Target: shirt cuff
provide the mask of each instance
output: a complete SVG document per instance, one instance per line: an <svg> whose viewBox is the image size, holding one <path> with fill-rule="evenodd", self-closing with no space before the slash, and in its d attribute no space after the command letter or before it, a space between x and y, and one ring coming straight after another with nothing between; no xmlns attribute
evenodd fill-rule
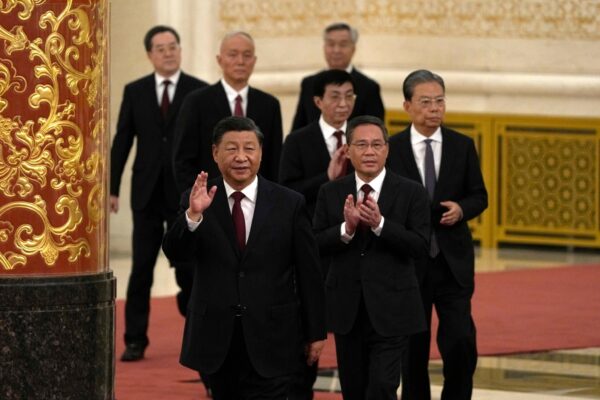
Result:
<svg viewBox="0 0 600 400"><path fill-rule="evenodd" d="M380 223L376 228L371 228L372 232L377 236L379 237L381 234L383 228L384 222L384 218L382 215Z"/></svg>
<svg viewBox="0 0 600 400"><path fill-rule="evenodd" d="M188 217L187 210L185 212L185 216L188 228L191 232L194 232L196 230L203 220L203 219L202 215L199 221L194 221Z"/></svg>
<svg viewBox="0 0 600 400"><path fill-rule="evenodd" d="M346 233L346 224L345 222L341 224L340 238L343 243L347 244L353 239L354 235L355 234L350 235Z"/></svg>

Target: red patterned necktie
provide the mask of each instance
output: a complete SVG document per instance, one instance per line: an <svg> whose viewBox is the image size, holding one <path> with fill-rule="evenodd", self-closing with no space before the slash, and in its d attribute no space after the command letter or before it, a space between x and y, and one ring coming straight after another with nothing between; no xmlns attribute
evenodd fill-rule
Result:
<svg viewBox="0 0 600 400"><path fill-rule="evenodd" d="M166 118L170 104L170 101L168 92L168 88L169 86L172 82L168 80L164 80L162 84L164 85L164 86L161 103L160 108L161 108L162 116Z"/></svg>
<svg viewBox="0 0 600 400"><path fill-rule="evenodd" d="M336 144L336 150L342 147L343 145L342 139L343 131L339 130L338 130L334 132L334 135L337 141ZM347 172L349 160L346 159L343 165L342 169L336 178L336 179L345 176Z"/></svg>
<svg viewBox="0 0 600 400"><path fill-rule="evenodd" d="M241 95L238 94L236 98L235 99L234 116L240 117L244 117L244 114L242 106L242 99Z"/></svg>
<svg viewBox="0 0 600 400"><path fill-rule="evenodd" d="M234 199L234 203L232 209L232 217L235 229L238 245L241 251L243 251L245 247L246 241L246 232L244 215L241 206L241 200L245 197L242 192L236 191L230 196Z"/></svg>

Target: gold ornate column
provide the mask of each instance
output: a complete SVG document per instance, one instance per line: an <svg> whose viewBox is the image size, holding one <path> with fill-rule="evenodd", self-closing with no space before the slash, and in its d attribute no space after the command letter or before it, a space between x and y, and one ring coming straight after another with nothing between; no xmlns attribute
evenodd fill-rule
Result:
<svg viewBox="0 0 600 400"><path fill-rule="evenodd" d="M0 346L2 350L0 398L67 398L108 399L113 397L114 361L114 279L108 268L107 218L106 207L108 130L108 0L0 0Z"/></svg>

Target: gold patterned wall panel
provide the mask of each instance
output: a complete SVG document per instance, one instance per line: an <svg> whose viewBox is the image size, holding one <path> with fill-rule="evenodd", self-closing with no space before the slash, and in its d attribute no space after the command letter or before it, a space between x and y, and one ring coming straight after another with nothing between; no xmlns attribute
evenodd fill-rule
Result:
<svg viewBox="0 0 600 400"><path fill-rule="evenodd" d="M106 0L13 0L0 3L0 274L63 274L99 271L107 267L107 231L105 207L108 93L107 60L108 14Z"/></svg>
<svg viewBox="0 0 600 400"><path fill-rule="evenodd" d="M219 5L220 24L223 31L238 29L248 30L256 37L307 36L319 34L325 25L331 22L343 20L355 25L364 33L371 34L453 36L458 37L577 40L600 40L600 0L416 0L410 1L388 0L369 1L363 0L302 1L292 0L220 0Z"/></svg>
<svg viewBox="0 0 600 400"><path fill-rule="evenodd" d="M498 138L499 172L499 198L498 227L496 238L497 242L535 243L588 246L600 245L599 218L599 159L598 143L600 128L598 121L532 118L527 120L515 118L510 119L500 118L495 122Z"/></svg>

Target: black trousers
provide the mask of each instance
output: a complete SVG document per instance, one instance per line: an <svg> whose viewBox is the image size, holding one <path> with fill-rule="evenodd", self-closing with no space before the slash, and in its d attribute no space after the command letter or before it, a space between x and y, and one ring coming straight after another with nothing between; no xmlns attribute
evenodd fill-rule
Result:
<svg viewBox="0 0 600 400"><path fill-rule="evenodd" d="M408 336L385 337L378 334L373 328L364 304L364 300L361 299L358 315L352 330L347 334L335 334L337 356L339 375L344 400L362 400L366 399L373 400L397 400L397 390L400 383L402 357L408 343Z"/></svg>
<svg viewBox="0 0 600 400"><path fill-rule="evenodd" d="M223 364L218 371L208 376L214 400L248 400L271 399L285 400L287 397L287 390L289 382L289 375L268 378L260 375L254 368L249 358L243 334L243 328L240 319L242 317L237 317L233 335L227 356Z"/></svg>
<svg viewBox="0 0 600 400"><path fill-rule="evenodd" d="M470 287L466 288L459 285L449 268L444 256L440 253L435 259L429 259L421 290L429 330L410 337L408 350L402 376L402 400L431 400L428 366L430 352L432 308L435 307L439 322L437 341L443 363L444 382L441 400L471 400L473 385L473 376L477 363L476 330L471 314L471 300L474 288Z"/></svg>
<svg viewBox="0 0 600 400"><path fill-rule="evenodd" d="M136 343L146 347L149 342L147 334L150 309L150 298L153 279L154 269L161 246L166 224L167 228L171 226L177 214L177 210L172 210L165 206L167 203L164 197L163 185L159 182L156 186L151 199L145 210L133 210L133 224L132 253L133 263L128 283L125 308L125 333L124 338L126 344ZM176 280L182 290L178 297L178 303L187 304L191 291L191 287L193 280L193 267L187 265L175 266Z"/></svg>

